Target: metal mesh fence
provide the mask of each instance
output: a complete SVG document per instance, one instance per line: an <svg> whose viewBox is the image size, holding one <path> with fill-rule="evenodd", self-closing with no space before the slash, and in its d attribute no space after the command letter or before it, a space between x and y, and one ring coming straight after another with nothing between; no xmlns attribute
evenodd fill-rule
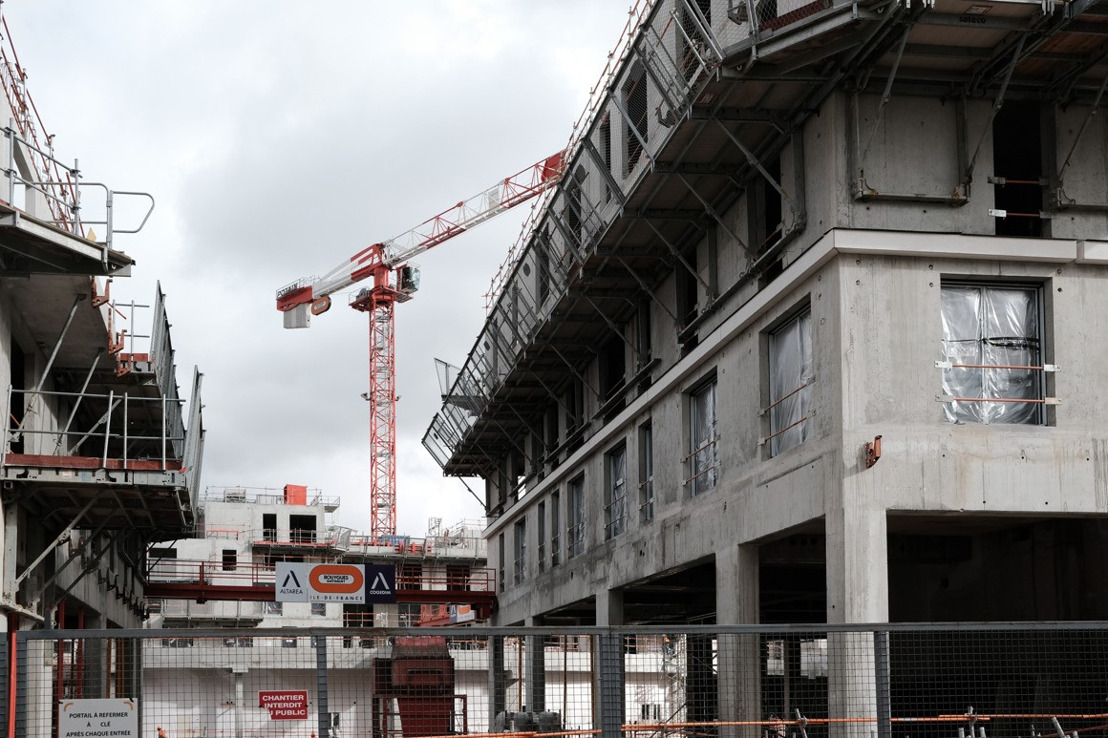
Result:
<svg viewBox="0 0 1108 738"><path fill-rule="evenodd" d="M674 736L757 738L1020 738L1097 736L1108 729L1108 624L1041 624L1034 626L882 626L881 630L853 628L734 627L582 629L256 630L37 631L18 633L14 735L83 738L139 735L166 736L363 736L397 738L498 733L643 738ZM5 689L0 716L9 708Z"/></svg>

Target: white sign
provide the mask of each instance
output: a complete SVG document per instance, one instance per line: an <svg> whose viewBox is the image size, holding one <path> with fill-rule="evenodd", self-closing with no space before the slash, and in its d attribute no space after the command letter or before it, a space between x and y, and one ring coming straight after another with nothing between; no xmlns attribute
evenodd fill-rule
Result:
<svg viewBox="0 0 1108 738"><path fill-rule="evenodd" d="M323 602L366 603L365 566L349 564L317 564L277 562L275 566L276 581L275 598L277 602Z"/></svg>
<svg viewBox="0 0 1108 738"><path fill-rule="evenodd" d="M137 700L127 699L77 699L59 701L58 738L139 738L138 704Z"/></svg>

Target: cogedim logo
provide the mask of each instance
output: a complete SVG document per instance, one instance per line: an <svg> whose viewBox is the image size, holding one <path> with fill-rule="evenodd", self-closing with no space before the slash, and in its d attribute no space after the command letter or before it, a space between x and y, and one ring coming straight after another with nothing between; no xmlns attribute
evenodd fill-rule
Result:
<svg viewBox="0 0 1108 738"><path fill-rule="evenodd" d="M312 568L309 577L310 585L316 592L332 594L355 594L364 586L364 577L362 572L357 566L338 564L318 565Z"/></svg>

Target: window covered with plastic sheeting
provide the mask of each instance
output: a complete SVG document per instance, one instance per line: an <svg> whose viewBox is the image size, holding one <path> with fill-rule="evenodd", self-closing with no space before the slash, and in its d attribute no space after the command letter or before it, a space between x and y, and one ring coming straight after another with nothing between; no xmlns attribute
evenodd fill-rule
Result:
<svg viewBox="0 0 1108 738"><path fill-rule="evenodd" d="M526 520L520 520L515 523L514 530L514 580L515 584L520 584L526 580L526 569L527 565L526 558Z"/></svg>
<svg viewBox="0 0 1108 738"><path fill-rule="evenodd" d="M562 518L561 513L561 505L560 494L557 490L551 493L551 566L555 566L559 564L561 559L561 522Z"/></svg>
<svg viewBox="0 0 1108 738"><path fill-rule="evenodd" d="M567 558L572 558L584 553L585 514L584 477L579 477L569 483L568 490L568 512L567 547Z"/></svg>
<svg viewBox="0 0 1108 738"><path fill-rule="evenodd" d="M718 472L717 429L716 406L716 382L713 380L690 394L691 447L690 460L690 479L692 496L715 488Z"/></svg>
<svg viewBox="0 0 1108 738"><path fill-rule="evenodd" d="M639 478L640 500L639 504L640 516L640 522L646 523L654 520L654 471L652 422L648 422L639 427Z"/></svg>
<svg viewBox="0 0 1108 738"><path fill-rule="evenodd" d="M770 403L768 407L770 422L770 454L775 456L803 443L809 436L809 421L813 411L811 386L814 376L811 334L811 312L808 308L770 335L769 346Z"/></svg>
<svg viewBox="0 0 1108 738"><path fill-rule="evenodd" d="M606 508L606 538L612 538L624 532L626 528L627 517L626 482L626 446L621 446L607 455L607 486L608 498Z"/></svg>
<svg viewBox="0 0 1108 738"><path fill-rule="evenodd" d="M957 423L982 423L1035 424L1043 422L1040 326L1040 289L1034 286L1004 285L944 284L942 288L943 368L942 387L947 400L943 406L946 420Z"/></svg>

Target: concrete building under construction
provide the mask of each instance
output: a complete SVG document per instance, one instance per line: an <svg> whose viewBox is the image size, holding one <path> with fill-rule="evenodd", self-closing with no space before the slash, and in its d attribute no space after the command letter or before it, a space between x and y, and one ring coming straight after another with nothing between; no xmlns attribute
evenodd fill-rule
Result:
<svg viewBox="0 0 1108 738"><path fill-rule="evenodd" d="M123 303L112 297L113 278L129 276L134 259L122 250L121 235L140 231L153 207L153 198L142 193L116 191L103 184L85 184L81 172L60 160L30 98L5 20L0 45L0 119L7 121L0 151L0 398L6 420L0 451L0 612L9 647L17 632L35 628L136 628L145 620L146 551L151 543L175 538L192 529L203 445L199 373L194 371L187 404L178 384L164 296L159 288L152 304ZM127 199L139 219L128 221L115 214ZM132 684L137 674L118 672L119 685Z"/></svg>
<svg viewBox="0 0 1108 738"><path fill-rule="evenodd" d="M1108 550L1108 399L1102 379L1108 358L1108 121L1097 115L1108 81L1108 5L1092 0L860 0L657 0L637 7L566 153L566 176L547 196L500 281L495 304L423 440L447 474L485 479L490 564L498 570L499 624L772 623L1102 619L1108 616L1108 587L1097 574Z"/></svg>

